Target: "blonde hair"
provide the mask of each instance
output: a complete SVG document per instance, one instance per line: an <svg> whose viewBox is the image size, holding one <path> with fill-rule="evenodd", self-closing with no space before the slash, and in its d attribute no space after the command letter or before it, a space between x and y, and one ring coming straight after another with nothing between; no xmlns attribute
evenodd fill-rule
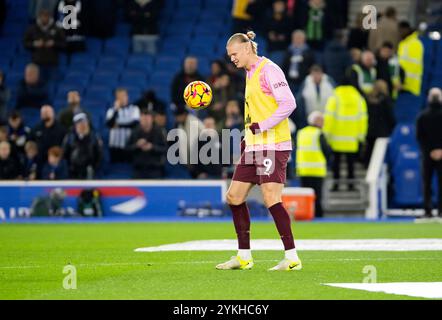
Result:
<svg viewBox="0 0 442 320"><path fill-rule="evenodd" d="M251 45L253 53L257 55L258 53L258 44L254 41L253 41L256 37L256 36L255 32L251 31L246 32L248 33L236 33L230 37L228 41L226 46L227 46L233 42L236 41L236 42L245 43L249 42Z"/></svg>

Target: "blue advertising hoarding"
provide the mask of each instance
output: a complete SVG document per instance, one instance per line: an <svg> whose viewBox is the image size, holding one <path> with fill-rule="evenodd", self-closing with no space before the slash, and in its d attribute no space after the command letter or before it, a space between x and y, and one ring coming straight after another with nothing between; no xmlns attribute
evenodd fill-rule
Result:
<svg viewBox="0 0 442 320"><path fill-rule="evenodd" d="M155 180L147 181L119 180L103 180L101 181L47 181L25 182L18 181L8 182L0 182L0 220L11 219L30 216L30 210L33 200L39 197L48 196L51 191L57 188L62 189L66 195L62 206L68 211L76 211L78 196L82 190L94 188L100 190L103 215L112 217L125 216L148 217L176 217L180 203L220 203L225 201L226 181L210 181L176 180L159 181Z"/></svg>

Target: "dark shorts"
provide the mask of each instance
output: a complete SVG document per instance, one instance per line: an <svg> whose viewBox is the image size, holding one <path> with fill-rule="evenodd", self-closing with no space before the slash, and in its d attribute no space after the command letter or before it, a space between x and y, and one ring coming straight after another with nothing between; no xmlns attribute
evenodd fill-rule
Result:
<svg viewBox="0 0 442 320"><path fill-rule="evenodd" d="M251 183L259 185L271 182L280 183L284 184L286 181L286 175L287 163L291 152L290 150L284 151L265 151L243 152L234 172L232 180Z"/></svg>

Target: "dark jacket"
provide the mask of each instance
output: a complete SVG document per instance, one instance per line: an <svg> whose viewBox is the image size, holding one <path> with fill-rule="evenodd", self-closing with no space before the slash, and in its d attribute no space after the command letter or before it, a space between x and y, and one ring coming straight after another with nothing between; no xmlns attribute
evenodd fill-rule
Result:
<svg viewBox="0 0 442 320"><path fill-rule="evenodd" d="M11 180L19 178L21 174L21 167L19 163L14 157L11 156L4 160L0 160L0 179L3 180Z"/></svg>
<svg viewBox="0 0 442 320"><path fill-rule="evenodd" d="M367 48L368 44L369 31L367 30L363 30L359 28L352 28L350 31L349 37L348 41L347 46L349 49L353 48L357 48L361 50L363 50Z"/></svg>
<svg viewBox="0 0 442 320"><path fill-rule="evenodd" d="M47 157L47 153L49 149L54 146L61 146L63 142L66 132L65 128L60 125L56 120L53 125L49 128L45 127L44 123L40 122L31 132L30 136L30 140L32 140L36 142L38 146L39 154L39 160L46 161Z"/></svg>
<svg viewBox="0 0 442 320"><path fill-rule="evenodd" d="M290 77L290 68L292 56L293 56L290 47L286 52L283 62L282 67L288 81L293 82L297 84L301 84L309 73L310 69L315 62L315 56L313 52L309 49L305 50L302 55L302 61L299 62L298 68L299 76L295 79Z"/></svg>
<svg viewBox="0 0 442 320"><path fill-rule="evenodd" d="M183 93L185 89L188 84L194 81L203 79L202 75L197 71L195 74L191 75L187 75L184 71L180 71L174 78L172 83L171 90L171 94L172 102L176 104L177 105L184 105L183 94Z"/></svg>
<svg viewBox="0 0 442 320"><path fill-rule="evenodd" d="M16 108L19 109L25 107L30 107L39 109L43 105L49 102L48 89L44 83L40 81L34 85L27 85L24 80L21 80L18 85L17 96Z"/></svg>
<svg viewBox="0 0 442 320"><path fill-rule="evenodd" d="M424 153L428 153L435 149L442 149L442 103L430 103L428 107L423 110L418 116L416 124L416 133L418 142L423 152Z"/></svg>
<svg viewBox="0 0 442 320"><path fill-rule="evenodd" d="M326 46L323 57L325 72L339 85L343 82L346 70L351 66L352 62L351 56L346 48L342 44L337 41L332 41Z"/></svg>
<svg viewBox="0 0 442 320"><path fill-rule="evenodd" d="M151 1L147 3L143 6L141 6L134 0L129 0L127 6L127 12L129 20L132 25L132 34L136 35L143 34L157 34L158 32L157 23L160 6L159 1Z"/></svg>
<svg viewBox="0 0 442 320"><path fill-rule="evenodd" d="M38 23L33 25L28 28L25 34L24 39L24 44L25 48L32 51L32 61L38 65L53 66L57 65L58 61L59 51L65 48L65 38L63 30L57 27L52 20L52 25L45 29L41 27ZM36 48L33 42L37 40L44 40L45 42L50 40L54 40L54 46L48 48L44 47L40 48Z"/></svg>
<svg viewBox="0 0 442 320"><path fill-rule="evenodd" d="M133 155L133 165L136 170L163 169L165 164L166 158L167 143L164 130L153 124L152 129L148 132L144 131L140 126L136 127L132 132L128 145L128 149ZM148 151L144 151L138 148L136 144L139 139L144 139L153 144L153 148Z"/></svg>
<svg viewBox="0 0 442 320"><path fill-rule="evenodd" d="M82 138L81 139L76 132L72 131L65 138L63 144L64 156L68 164L70 178L75 179L84 179L88 178L89 170L93 170L92 174L96 171L100 164L103 155L101 139L96 134L92 132Z"/></svg>
<svg viewBox="0 0 442 320"><path fill-rule="evenodd" d="M41 179L46 180L59 180L68 179L69 177L68 171L68 167L66 162L63 158L57 166L53 166L48 163L45 164L43 168L42 173ZM52 173L55 175L53 179L51 179L51 175Z"/></svg>
<svg viewBox="0 0 442 320"><path fill-rule="evenodd" d="M267 41L268 47L267 48L269 52L276 51L285 51L289 45L290 35L289 33L291 25L289 18L284 15L281 20L277 20L272 16L267 22L267 31L266 29ZM285 40L279 40L273 41L269 39L269 35L272 31L275 35L279 36L283 35Z"/></svg>
<svg viewBox="0 0 442 320"><path fill-rule="evenodd" d="M3 85L5 84L0 83L0 123L3 123L1 122L6 121L7 115L7 105L9 101L10 96L10 92L8 88Z"/></svg>
<svg viewBox="0 0 442 320"><path fill-rule="evenodd" d="M368 128L367 137L375 138L386 137L390 136L394 128L396 123L393 110L393 103L390 97L382 95L380 96L378 101L370 101L370 99L367 100L368 124Z"/></svg>

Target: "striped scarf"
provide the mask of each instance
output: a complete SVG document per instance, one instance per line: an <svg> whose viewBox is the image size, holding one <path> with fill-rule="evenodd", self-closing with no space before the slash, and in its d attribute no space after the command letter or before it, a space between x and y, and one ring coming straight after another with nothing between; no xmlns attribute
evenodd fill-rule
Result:
<svg viewBox="0 0 442 320"><path fill-rule="evenodd" d="M306 34L307 32L307 39L311 41L313 41L318 40L318 41L323 39L323 28L322 21L324 13L323 9L310 8L309 12L309 16L308 20Z"/></svg>

